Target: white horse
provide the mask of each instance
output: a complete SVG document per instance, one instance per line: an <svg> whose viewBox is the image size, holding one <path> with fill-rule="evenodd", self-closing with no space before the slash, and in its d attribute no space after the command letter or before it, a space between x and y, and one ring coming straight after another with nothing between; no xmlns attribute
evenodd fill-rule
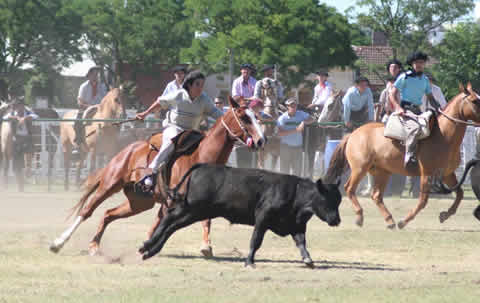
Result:
<svg viewBox="0 0 480 303"><path fill-rule="evenodd" d="M261 80L261 98L264 104L264 113L270 115L276 121L281 114L280 109L280 105L278 93L279 92L280 84L277 80L266 77ZM259 168L264 169L265 167L265 159L267 153L271 155L272 159L272 168L276 167L278 159L280 155L280 139L274 135L275 131L275 125L269 124L264 124L263 127L264 134L269 138L263 150L258 151L258 155L257 164Z"/></svg>

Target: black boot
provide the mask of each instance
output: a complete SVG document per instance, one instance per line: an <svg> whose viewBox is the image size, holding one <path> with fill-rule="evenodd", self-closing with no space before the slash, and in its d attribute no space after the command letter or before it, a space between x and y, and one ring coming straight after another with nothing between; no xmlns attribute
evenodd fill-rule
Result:
<svg viewBox="0 0 480 303"><path fill-rule="evenodd" d="M157 182L158 172L153 172L152 174L146 175L140 180L139 181L135 183L134 188L135 192L145 195L150 197L153 196L155 187Z"/></svg>

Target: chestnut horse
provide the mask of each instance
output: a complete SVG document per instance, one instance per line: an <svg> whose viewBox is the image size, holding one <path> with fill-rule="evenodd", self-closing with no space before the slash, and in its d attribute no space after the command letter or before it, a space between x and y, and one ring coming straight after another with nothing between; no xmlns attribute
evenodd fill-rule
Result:
<svg viewBox="0 0 480 303"><path fill-rule="evenodd" d="M96 154L103 151L109 159L115 155L119 149L116 143L120 130L119 126L114 126L109 122L94 122L85 125L86 144L83 144L79 162L76 173L76 183L80 185L80 173L84 162L89 152L92 153L91 159L90 172L95 171L96 161ZM109 91L99 104L88 107L83 114L83 118L94 119L117 119L126 117L125 105L126 97L124 90L121 86L120 88L115 88ZM64 158L65 177L64 186L65 190L69 190L69 173L71 162L72 149L75 144L74 142L76 134L74 128L74 122L64 122L60 124L60 135ZM78 110L73 110L65 113L63 119L75 119L77 114Z"/></svg>
<svg viewBox="0 0 480 303"><path fill-rule="evenodd" d="M74 208L78 212L74 223L58 238L54 241L50 248L53 252L58 252L80 224L92 215L93 211L105 200L122 189L127 197L126 201L118 207L107 210L99 225L98 229L89 246L89 253L92 255L97 253L101 238L108 224L117 219L129 217L150 209L158 202L162 204L158 212L156 221L148 232L149 239L167 211L167 205L165 197L157 199L138 196L133 190L133 184L142 177L146 167L155 154L151 149L150 144L161 147L162 133L151 137L150 142L140 141L133 143L125 148L112 159L107 166L88 178L86 191ZM235 142L239 141L253 149L261 148L265 142L265 137L252 111L246 107L241 107L230 97L231 109L218 119L214 125L206 134L195 151L190 155L181 156L174 164L171 171L170 188L174 187L189 168L196 163L209 163L226 164ZM210 221L204 221L203 226L203 241L201 252L207 256L212 256L209 236L210 230ZM84 207L90 195L96 192L88 204Z"/></svg>
<svg viewBox="0 0 480 303"><path fill-rule="evenodd" d="M326 178L330 180L338 178L347 164L351 167L351 174L345 185L346 194L352 202L356 213L356 225L363 226L363 210L355 194L358 184L368 171L374 178L374 185L371 196L387 223L389 228L395 228L395 221L383 202L383 194L389 178L392 173L410 176L420 176L421 182L421 192L418 203L397 226L401 229L407 225L427 204L430 188L429 176L442 176L445 183L452 189L457 183L455 170L460 164L460 147L464 137L468 119L480 123L480 96L473 91L470 82L466 90L460 84L460 93L452 99L438 117L432 119L431 135L418 143L418 167L413 170L407 170L404 166L404 156L405 148L399 141L384 137L384 125L380 123L371 123L364 125L345 137L336 149L330 163ZM449 209L440 213L439 217L441 224L455 213L463 197L463 192L462 188L457 188L455 200Z"/></svg>

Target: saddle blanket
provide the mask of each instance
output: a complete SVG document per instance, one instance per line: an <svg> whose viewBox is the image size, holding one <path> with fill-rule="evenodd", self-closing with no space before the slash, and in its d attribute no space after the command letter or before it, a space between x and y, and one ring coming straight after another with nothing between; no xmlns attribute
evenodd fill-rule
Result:
<svg viewBox="0 0 480 303"><path fill-rule="evenodd" d="M409 111L405 113L392 113L389 117L385 126L384 131L384 136L390 138L402 141L406 141L408 134L420 128L417 139L423 139L427 138L430 134L429 121L433 113L430 111L425 112L420 115L416 115Z"/></svg>

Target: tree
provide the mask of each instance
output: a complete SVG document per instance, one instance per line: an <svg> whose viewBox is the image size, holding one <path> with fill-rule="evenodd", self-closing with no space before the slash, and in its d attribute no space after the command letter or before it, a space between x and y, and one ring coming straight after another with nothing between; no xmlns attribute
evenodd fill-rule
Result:
<svg viewBox="0 0 480 303"><path fill-rule="evenodd" d="M470 81L475 89L480 90L480 69L477 67L480 66L480 25L476 23L467 23L459 24L447 32L443 40L435 49L435 57L440 61L435 66L434 71L436 76L443 91L447 98L451 98L458 94L458 84L461 82L465 83Z"/></svg>
<svg viewBox="0 0 480 303"><path fill-rule="evenodd" d="M296 85L303 81L305 75L318 69L336 66L348 66L354 61L355 55L351 46L351 35L350 26L346 18L338 13L335 9L319 3L315 0L224 0L220 1L198 0L186 0L187 15L191 18L193 27L199 32L191 47L182 50L182 60L198 64L208 72L215 72L226 71L231 51L237 63L250 62L258 65L275 63L282 67L281 74L287 79L287 84Z"/></svg>
<svg viewBox="0 0 480 303"><path fill-rule="evenodd" d="M104 66L117 72L117 76L121 75L120 67L126 62L145 71L149 71L154 64L162 63L173 64L179 62L179 48L189 46L193 37L193 33L189 29L185 21L183 1L161 0L148 1L144 0L131 1L119 0L106 1L102 0L77 0L72 3L71 9L79 12L83 17L84 41L90 55L96 64Z"/></svg>
<svg viewBox="0 0 480 303"><path fill-rule="evenodd" d="M474 4L474 0L357 0L356 6L365 8L367 12L358 14L357 18L360 25L364 26L376 31L381 31L385 33L394 51L394 56L404 55L408 52L419 48L426 43L427 35L433 30L438 28L446 23L454 21L472 11Z"/></svg>
<svg viewBox="0 0 480 303"><path fill-rule="evenodd" d="M57 70L71 63L71 61L80 58L80 50L78 42L81 34L79 30L79 17L73 12L64 9L67 0L0 0L0 80L5 86L10 87L21 86L14 82L23 67L30 65L37 66L46 59L43 55L47 53L53 64L49 67Z"/></svg>

